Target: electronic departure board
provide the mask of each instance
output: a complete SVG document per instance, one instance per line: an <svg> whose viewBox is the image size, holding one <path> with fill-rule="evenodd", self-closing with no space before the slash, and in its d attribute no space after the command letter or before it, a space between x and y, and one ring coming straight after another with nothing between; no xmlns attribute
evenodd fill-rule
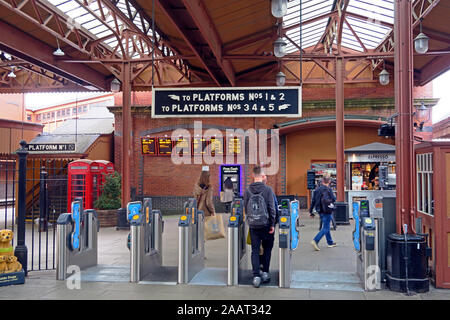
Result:
<svg viewBox="0 0 450 320"><path fill-rule="evenodd" d="M200 138L194 137L192 140L193 147L192 148L192 154L195 155L201 155L206 153L207 142L205 138Z"/></svg>
<svg viewBox="0 0 450 320"><path fill-rule="evenodd" d="M171 138L158 138L158 154L161 155L171 155L172 153L172 142Z"/></svg>
<svg viewBox="0 0 450 320"><path fill-rule="evenodd" d="M227 154L231 154L237 155L241 154L242 150L242 138L240 137L233 137L231 138L227 138L228 144Z"/></svg>
<svg viewBox="0 0 450 320"><path fill-rule="evenodd" d="M175 141L174 142L174 148L173 152L176 154L182 155L180 154L190 155L191 153L189 145L189 139L185 138L179 138Z"/></svg>
<svg viewBox="0 0 450 320"><path fill-rule="evenodd" d="M154 138L143 138L141 139L142 143L142 154L156 155L156 149L157 151L156 144L156 139Z"/></svg>
<svg viewBox="0 0 450 320"><path fill-rule="evenodd" d="M210 151L211 155L222 155L223 153L223 138L211 138L210 143Z"/></svg>

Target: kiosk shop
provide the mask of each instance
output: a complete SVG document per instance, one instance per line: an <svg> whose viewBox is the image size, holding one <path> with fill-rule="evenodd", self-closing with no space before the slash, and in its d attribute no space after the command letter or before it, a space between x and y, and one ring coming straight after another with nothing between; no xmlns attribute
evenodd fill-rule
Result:
<svg viewBox="0 0 450 320"><path fill-rule="evenodd" d="M395 159L395 146L381 143L372 143L365 145L356 147L345 150L346 160L346 194L348 203L349 215L351 217L351 211L353 207L353 202L364 200L369 200L370 209L374 217L382 217L383 207L383 197L395 197L396 193L396 176L395 172L396 168Z"/></svg>

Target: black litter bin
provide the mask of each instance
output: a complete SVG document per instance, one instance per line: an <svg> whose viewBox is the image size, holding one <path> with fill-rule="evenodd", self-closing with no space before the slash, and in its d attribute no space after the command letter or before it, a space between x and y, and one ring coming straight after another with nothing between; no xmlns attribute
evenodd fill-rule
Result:
<svg viewBox="0 0 450 320"><path fill-rule="evenodd" d="M398 292L406 292L406 283L407 281L409 290L422 293L429 291L429 280L427 272L427 245L425 236L419 235L412 235L408 234L405 241L405 236L395 233L389 235L387 243L386 260L387 271L386 276L386 285L390 290ZM406 260L408 268L407 270L408 278L406 278L406 273L405 262ZM405 260L405 255L409 259Z"/></svg>
<svg viewBox="0 0 450 320"><path fill-rule="evenodd" d="M348 207L348 203L344 202L335 202L336 209L335 210L334 216L335 222L337 225L346 225L350 224L349 219Z"/></svg>
<svg viewBox="0 0 450 320"><path fill-rule="evenodd" d="M127 209L125 208L121 208L117 210L117 225L116 230L129 229L130 227L129 223L127 219Z"/></svg>

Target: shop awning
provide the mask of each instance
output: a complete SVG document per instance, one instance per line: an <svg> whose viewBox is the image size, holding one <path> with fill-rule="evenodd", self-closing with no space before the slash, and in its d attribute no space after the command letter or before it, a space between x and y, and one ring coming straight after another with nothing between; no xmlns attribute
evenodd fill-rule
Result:
<svg viewBox="0 0 450 320"><path fill-rule="evenodd" d="M372 143L347 149L346 148L345 153L363 153L376 152L391 153L395 153L395 145L386 144L375 142L376 143Z"/></svg>

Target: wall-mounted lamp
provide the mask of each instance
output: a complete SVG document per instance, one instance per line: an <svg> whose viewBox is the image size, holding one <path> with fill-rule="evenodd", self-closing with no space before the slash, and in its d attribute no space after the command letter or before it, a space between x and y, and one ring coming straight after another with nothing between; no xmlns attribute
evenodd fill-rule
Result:
<svg viewBox="0 0 450 320"><path fill-rule="evenodd" d="M423 101L420 106L415 109L417 110L414 114L415 120L418 122L414 122L414 126L418 131L422 131L423 129L424 124L430 119L430 114L429 110L424 103Z"/></svg>

